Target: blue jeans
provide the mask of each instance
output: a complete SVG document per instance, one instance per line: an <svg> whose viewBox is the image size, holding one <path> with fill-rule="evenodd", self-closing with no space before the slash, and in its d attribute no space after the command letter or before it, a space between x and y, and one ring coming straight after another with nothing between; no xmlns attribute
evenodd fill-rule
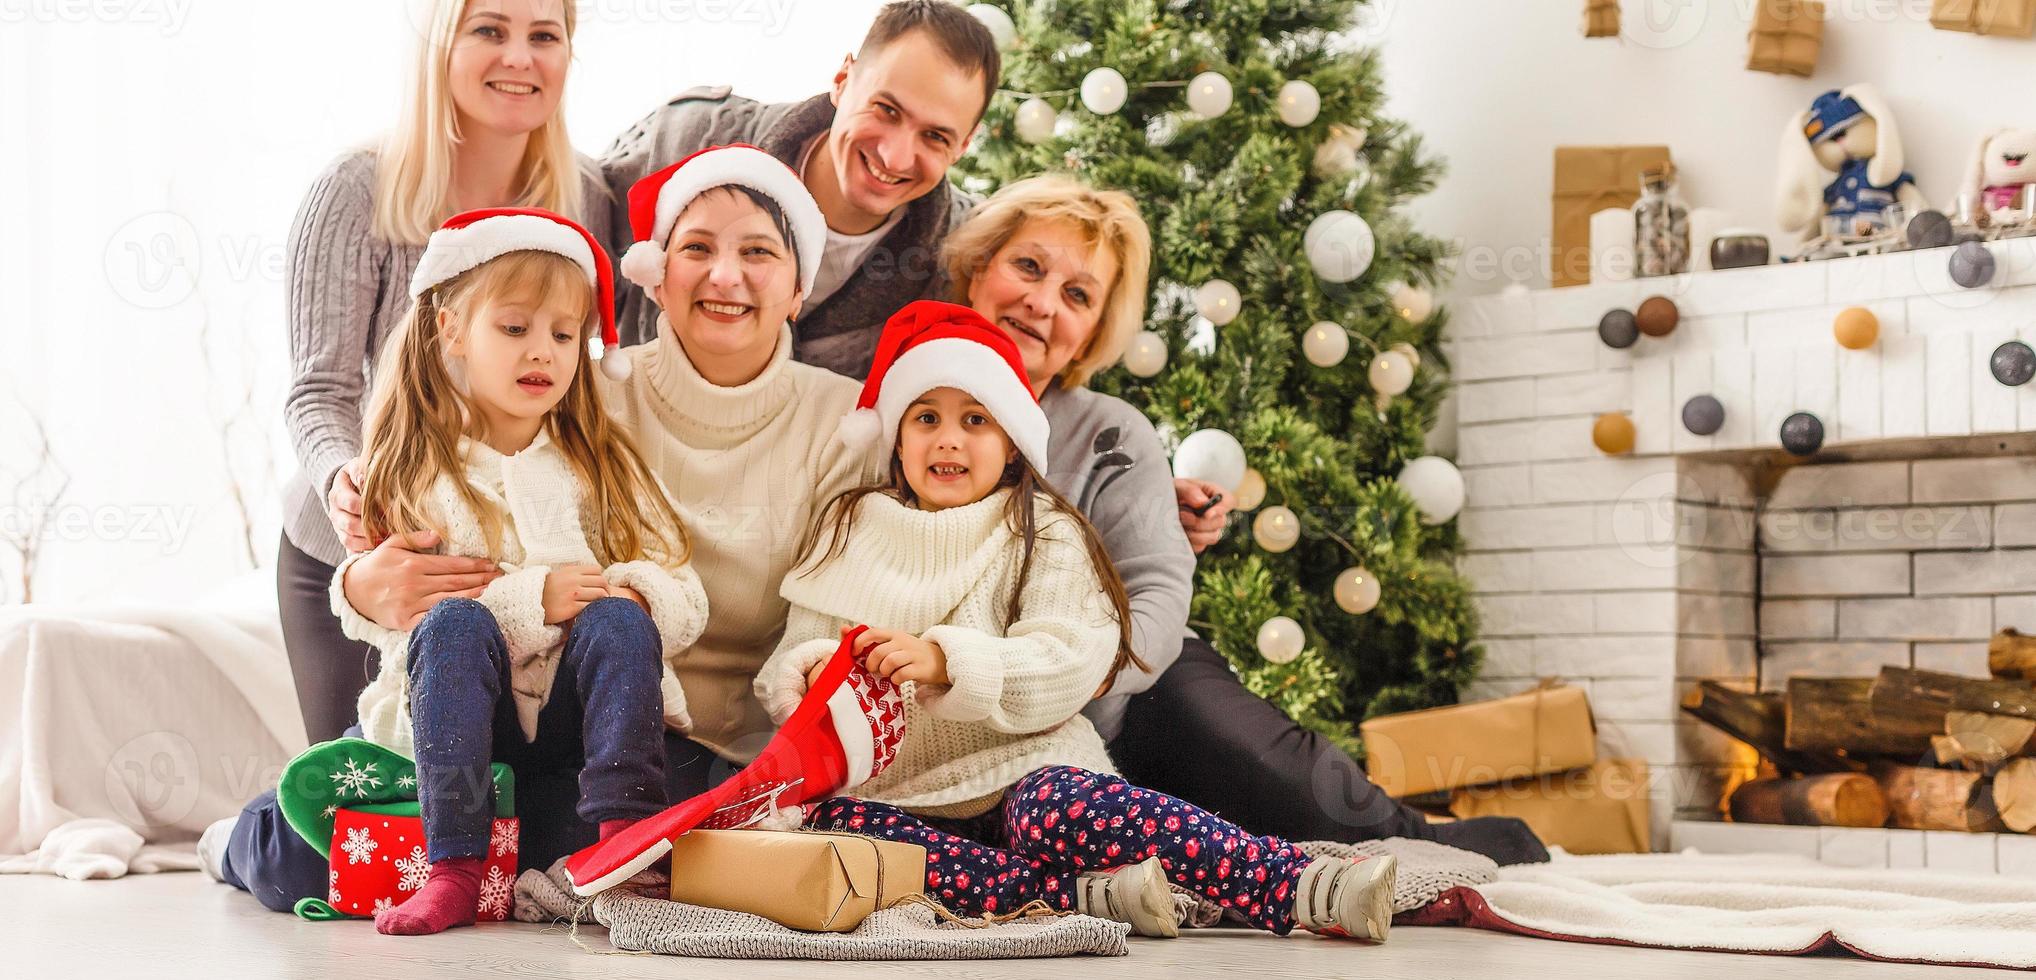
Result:
<svg viewBox="0 0 2036 980"><path fill-rule="evenodd" d="M490 797L465 791L471 785L490 792L485 773L490 760L507 763L516 774L516 810L522 822L519 866L541 869L595 841L598 820L655 814L671 799L685 799L712 788L739 768L716 758L707 748L663 728L656 654L661 646L649 617L630 600L609 597L591 604L574 621L550 697L539 716L537 740L525 743L507 692L506 653L492 616L476 601L453 598L434 607L412 636L410 683L421 787L435 778L451 781L451 838L471 832L475 814L463 812L471 802L478 801L479 839L484 845L493 808ZM285 822L270 790L247 804L230 835L223 871L226 882L250 892L268 909L288 912L299 898L325 896L328 863ZM453 776L426 776L423 672L446 690L444 709L480 718L486 727L472 732L432 763ZM643 699L642 691L611 691L640 685L612 682L605 673L640 655L649 650L649 731L605 745L630 709L615 711L604 698ZM426 826L432 860L460 853L443 850L426 801ZM427 628L439 636L432 656L422 657ZM465 781L469 765L482 773L477 782ZM613 658L601 650L611 643L620 648ZM499 691L483 703L478 692ZM487 757L473 749L490 745Z"/></svg>

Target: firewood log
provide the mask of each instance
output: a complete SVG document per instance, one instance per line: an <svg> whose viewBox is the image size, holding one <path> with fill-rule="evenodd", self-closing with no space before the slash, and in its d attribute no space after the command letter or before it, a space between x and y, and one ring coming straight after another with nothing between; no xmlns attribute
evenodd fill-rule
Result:
<svg viewBox="0 0 2036 980"><path fill-rule="evenodd" d="M1907 829L1981 832L1998 832L2004 828L1988 783L1981 774L1962 770L1924 768L1879 762L1872 770L1884 793L1891 817L1891 826Z"/></svg>
<svg viewBox="0 0 2036 980"><path fill-rule="evenodd" d="M1791 751L1786 745L1786 711L1781 694L1770 692L1759 693L1740 691L1714 681L1703 681L1687 693L1681 705L1684 711L1730 736L1749 745L1785 773L1864 772L1865 764L1833 753Z"/></svg>
<svg viewBox="0 0 2036 980"><path fill-rule="evenodd" d="M2026 636L2013 627L2007 627L2000 630L1989 643L1989 668L1994 677L2005 680L2015 680L2027 683L2036 683L2036 637Z"/></svg>
<svg viewBox="0 0 2036 980"><path fill-rule="evenodd" d="M1849 827L1882 827L1890 814L1884 792L1874 778L1861 774L1842 773L1790 778L1757 779L1740 785L1730 798L1729 809L1734 822Z"/></svg>
<svg viewBox="0 0 2036 980"><path fill-rule="evenodd" d="M1991 791L1992 799L2003 823L2009 828L2020 833L2027 833L2036 827L2036 759L2023 757L2010 761L1994 775Z"/></svg>
<svg viewBox="0 0 2036 980"><path fill-rule="evenodd" d="M1788 679L1786 698L1786 747L1796 751L1827 752L1841 751L1852 757L1883 755L1915 761L1931 751L1930 735L1944 733L1942 714L1927 731L1890 730L1881 726L1869 700L1877 682L1868 678L1794 678Z"/></svg>
<svg viewBox="0 0 2036 980"><path fill-rule="evenodd" d="M2030 748L2032 737L2036 737L2036 719L2025 719L1987 713L1955 710L1946 714L1946 734L1931 739L1938 763L1946 765L1955 764L1976 772L1990 772L2011 758L2021 755Z"/></svg>
<svg viewBox="0 0 2036 980"><path fill-rule="evenodd" d="M2036 687L2020 682L1961 677L1956 675L1886 666L1872 684L1871 707L1875 726L1885 731L1905 735L1943 733L1947 714L1954 710L1975 711L2036 720Z"/></svg>

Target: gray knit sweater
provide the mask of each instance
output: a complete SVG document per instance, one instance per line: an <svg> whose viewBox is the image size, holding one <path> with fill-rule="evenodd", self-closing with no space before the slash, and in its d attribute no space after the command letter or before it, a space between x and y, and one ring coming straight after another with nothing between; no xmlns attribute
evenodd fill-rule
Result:
<svg viewBox="0 0 2036 980"><path fill-rule="evenodd" d="M306 554L335 566L346 556L327 516L324 497L337 470L360 452L366 398L374 362L385 338L409 309L408 284L423 246L392 243L375 237L372 229L376 155L371 149L343 154L320 174L304 198L289 233L286 280L292 379L285 402L285 420L300 466L284 493L284 531L289 541ZM609 240L610 207L606 187L592 161L582 156L584 223L597 240ZM641 341L625 329L620 341L627 346Z"/></svg>
<svg viewBox="0 0 2036 980"><path fill-rule="evenodd" d="M1185 636L1196 561L1180 522L1169 460L1150 421L1133 406L1117 398L1085 389L1064 389L1052 385L1039 402L1051 425L1048 482L1070 502L1078 502L1093 477L1092 469L1096 436L1108 428L1118 428L1117 450L1129 456L1134 464L1091 501L1084 513L1100 537L1130 596L1133 650L1151 668L1147 673L1130 668L1119 674L1109 696L1091 703L1083 712L1106 741L1118 735L1130 696L1148 690L1162 672L1178 659Z"/></svg>
<svg viewBox="0 0 2036 980"><path fill-rule="evenodd" d="M839 289L797 319L794 358L858 380L867 375L882 325L899 309L917 299L943 297L947 286L938 261L939 248L950 228L960 223L978 199L943 181L928 193L905 206L905 214ZM708 147L740 142L754 144L795 169L808 143L830 127L835 110L825 93L797 103L767 104L731 95L727 85L690 89L651 113L620 136L599 161L616 202L611 247L619 256L633 240L627 214L627 192L639 179ZM645 339L655 335L656 307L639 288L619 288L619 323L632 324Z"/></svg>

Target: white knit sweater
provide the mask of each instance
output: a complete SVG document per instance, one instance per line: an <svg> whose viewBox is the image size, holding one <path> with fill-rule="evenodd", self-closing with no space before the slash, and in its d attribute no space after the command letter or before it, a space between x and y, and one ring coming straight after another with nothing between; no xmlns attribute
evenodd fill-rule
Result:
<svg viewBox="0 0 2036 980"><path fill-rule="evenodd" d="M1022 560L1022 544L1004 518L1008 489L970 505L929 514L881 493L864 497L842 553L816 571L787 575L782 592L792 605L784 639L756 679L756 693L775 720L784 721L806 691L806 672L837 649L841 626L858 624L911 632L944 649L951 687L907 686L905 738L891 768L851 791L853 795L918 810L939 810L995 796L1035 769L1060 764L1107 772L1114 769L1103 742L1081 711L1110 670L1120 633L1076 525L1042 497L1036 499L1038 532L1033 561L1015 621L1006 616Z"/></svg>
<svg viewBox="0 0 2036 980"><path fill-rule="evenodd" d="M506 573L487 586L479 599L493 614L507 646L511 664L511 688L525 740L535 739L538 714L549 696L567 630L544 622L543 589L553 565L598 564L587 529L598 525L584 487L565 455L543 431L526 449L509 457L476 440L462 439L461 450L468 464L464 477L502 517L500 550L490 554L479 520L459 494L455 476L442 473L434 483L428 514L444 530L441 553L495 559ZM632 588L644 596L661 641L664 664L662 691L666 724L684 732L691 724L675 668L706 626L707 596L693 567L652 552L646 559L607 565L603 575L610 584ZM357 554L339 566L331 587L331 606L348 637L374 644L381 652L379 674L358 697L360 720L366 738L408 755L414 751L407 685L410 632L388 630L359 615L345 598L342 583Z"/></svg>

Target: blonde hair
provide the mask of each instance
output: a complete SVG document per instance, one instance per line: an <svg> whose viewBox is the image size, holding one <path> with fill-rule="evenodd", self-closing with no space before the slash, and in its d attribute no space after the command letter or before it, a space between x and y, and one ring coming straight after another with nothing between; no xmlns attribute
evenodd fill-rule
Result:
<svg viewBox="0 0 2036 980"><path fill-rule="evenodd" d="M578 264L550 252L516 250L455 277L418 299L383 349L364 433L366 472L362 494L362 520L371 539L425 529L444 533L431 502L437 477L450 474L462 501L478 517L490 554L500 554L502 515L461 476L467 467L459 445L476 413L448 370L439 330L440 313L449 310L466 330L483 298L505 296L541 304L556 290L577 290L586 330L596 321L594 292ZM613 423L602 403L586 343L576 343L578 366L564 398L544 419L545 430L579 476L594 515L593 548L602 565L642 559L650 546L681 564L690 556L690 542L679 516L626 432Z"/></svg>
<svg viewBox="0 0 2036 980"><path fill-rule="evenodd" d="M373 220L374 235L391 243L421 245L455 210L452 200L452 158L462 138L448 80L449 64L466 7L466 0L413 0L417 15L412 22L420 27L408 91L398 124L383 137L378 148ZM514 200L500 205L543 208L575 219L584 218L581 167L569 141L562 108L530 135L518 171ZM576 2L565 0L563 15L568 45L577 26Z"/></svg>
<svg viewBox="0 0 2036 980"><path fill-rule="evenodd" d="M1010 183L978 206L959 227L949 234L943 249L943 263L958 301L964 303L976 276L980 275L990 260L1028 221L1065 222L1078 228L1092 247L1108 249L1118 261L1117 281L1108 288L1096 332L1087 346L1062 371L1057 380L1063 388L1080 388L1094 375L1116 363L1143 322L1151 251L1150 234L1133 198L1123 192L1096 189L1068 175L1045 174Z"/></svg>

